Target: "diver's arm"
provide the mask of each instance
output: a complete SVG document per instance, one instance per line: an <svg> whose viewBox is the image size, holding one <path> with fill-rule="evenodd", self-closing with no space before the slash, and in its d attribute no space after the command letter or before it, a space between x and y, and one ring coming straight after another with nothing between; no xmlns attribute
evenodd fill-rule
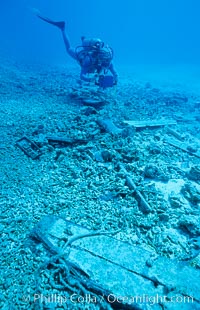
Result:
<svg viewBox="0 0 200 310"><path fill-rule="evenodd" d="M87 73L86 69L82 68L81 71L80 75L80 79L87 82L91 82L94 80L92 78L88 76L88 71Z"/></svg>
<svg viewBox="0 0 200 310"><path fill-rule="evenodd" d="M81 69L80 78L85 81L88 82L95 82L96 78L96 76L95 72L92 72L88 70L90 68L91 64L91 58L89 56L85 56L85 57L81 65ZM91 74L88 74L89 73Z"/></svg>
<svg viewBox="0 0 200 310"><path fill-rule="evenodd" d="M117 84L118 80L118 75L114 67L113 63L111 63L109 67L109 69L113 76L115 80L115 84Z"/></svg>

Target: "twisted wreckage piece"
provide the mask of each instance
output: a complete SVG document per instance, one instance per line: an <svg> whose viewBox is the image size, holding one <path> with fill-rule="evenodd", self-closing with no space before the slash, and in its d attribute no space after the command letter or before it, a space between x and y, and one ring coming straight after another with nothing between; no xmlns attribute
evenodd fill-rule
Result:
<svg viewBox="0 0 200 310"><path fill-rule="evenodd" d="M52 274L49 279L52 288L66 291L65 290L67 289L72 292L88 294L92 292L93 296L98 300L101 296L101 303L104 309L119 309L138 310L142 309L139 307L126 304L127 305L122 304L115 301L112 302L112 308L109 305L106 300L106 296L112 295L112 292L102 287L96 282L90 279L88 273L81 269L78 264L74 263L68 259L69 253L65 251L70 248L74 242L84 238L98 236L107 235L111 235L115 234L120 231L109 232L103 231L84 232L86 233L73 235L65 244L61 249L53 244L50 240L45 228L41 227L48 222L52 223L52 217L47 217L33 229L30 235L30 239L35 242L40 243L43 245L47 252L53 254L48 261L43 264L39 268L36 273L36 289L40 292L40 283L39 279L41 271L47 268L52 270L53 268ZM55 280L59 278L59 283ZM59 219L55 217L54 219ZM55 238L57 236L53 236Z"/></svg>
<svg viewBox="0 0 200 310"><path fill-rule="evenodd" d="M101 309L146 309L145 306L150 303L148 296L156 296L165 297L166 303L161 301L161 297L154 305L155 310L172 309L168 307L172 296L178 296L179 304L181 299L186 301L186 307L181 309L193 310L200 308L200 293L199 289L200 277L199 271L187 265L165 257L155 257L155 253L146 250L138 246L133 246L129 244L118 240L111 236L105 235L104 232L91 232L83 227L56 216L47 216L40 221L32 231L29 245L34 253L38 256L37 244L40 243L41 256L45 254L49 257L48 261L41 266L36 274L36 290L41 291L41 276L48 272L48 280L47 286L62 292L70 292L73 294L91 294L98 300L102 295L104 304L101 304ZM64 250L58 245L62 239L65 243ZM134 299L135 295L139 298ZM84 239L84 235L88 237ZM143 300L142 296L146 296Z"/></svg>

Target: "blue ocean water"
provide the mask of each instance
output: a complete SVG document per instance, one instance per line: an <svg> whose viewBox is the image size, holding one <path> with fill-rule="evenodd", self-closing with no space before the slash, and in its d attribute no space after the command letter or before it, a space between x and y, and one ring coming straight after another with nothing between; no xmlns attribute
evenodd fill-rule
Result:
<svg viewBox="0 0 200 310"><path fill-rule="evenodd" d="M114 48L116 63L121 65L148 64L199 64L200 46L199 38L200 21L199 16L200 4L198 0L150 0L103 0L99 1L89 0L51 0L47 1L37 0L9 0L0 2L0 46L2 53L26 61L33 62L67 62L71 60L66 56L62 41L58 30L38 20L32 13L30 9L35 8L39 9L43 14L57 20L65 20L67 23L67 29L73 45L79 45L81 35L100 37Z"/></svg>

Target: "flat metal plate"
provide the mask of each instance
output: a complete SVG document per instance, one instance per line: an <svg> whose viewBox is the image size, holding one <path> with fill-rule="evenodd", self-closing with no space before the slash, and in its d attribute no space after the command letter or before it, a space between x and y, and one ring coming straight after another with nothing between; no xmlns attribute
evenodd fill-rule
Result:
<svg viewBox="0 0 200 310"><path fill-rule="evenodd" d="M99 236L92 236L79 239L73 243L70 248L70 252L68 257L70 261L76 264L90 276L91 280L95 281L106 290L110 291L116 296L122 296L128 298L128 302L131 302L131 298L149 296L168 296L175 295L184 297L189 296L193 299L192 308L187 304L187 309L194 309L196 303L200 309L200 292L199 288L200 282L200 271L185 264L163 257L158 257L149 265L148 263L152 256L152 252L137 246L133 246L127 243L120 241L113 237L106 235ZM55 247L59 247L59 242L70 238L74 236L90 232L89 230L59 217L50 216L44 218L38 225L43 234ZM172 309L168 307L163 309Z"/></svg>

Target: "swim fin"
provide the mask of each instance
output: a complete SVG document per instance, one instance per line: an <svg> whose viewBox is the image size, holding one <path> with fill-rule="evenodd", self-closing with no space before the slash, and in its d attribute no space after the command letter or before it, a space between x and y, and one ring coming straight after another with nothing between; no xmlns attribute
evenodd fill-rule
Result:
<svg viewBox="0 0 200 310"><path fill-rule="evenodd" d="M45 17L41 15L38 13L36 13L37 16L44 21L57 27L62 30L66 29L65 28L65 22L63 21L57 22L52 20L47 17Z"/></svg>

